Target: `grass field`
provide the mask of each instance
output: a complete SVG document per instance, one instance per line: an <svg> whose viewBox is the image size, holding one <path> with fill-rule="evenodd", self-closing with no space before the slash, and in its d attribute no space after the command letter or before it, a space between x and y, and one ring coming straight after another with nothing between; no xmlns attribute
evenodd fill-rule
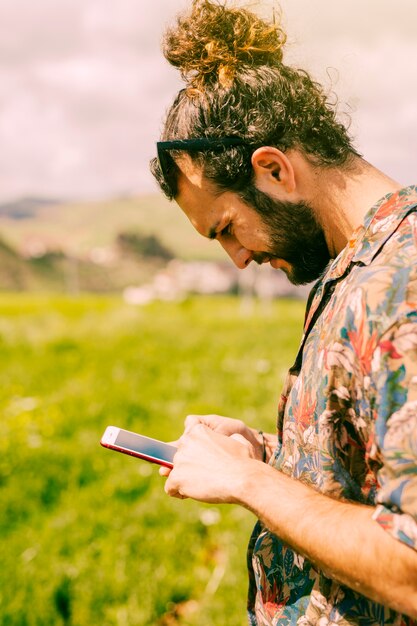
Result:
<svg viewBox="0 0 417 626"><path fill-rule="evenodd" d="M218 413L240 418L267 431L274 428L276 400L285 371L294 358L301 328L303 302L281 300L268 307L259 303L244 315L238 299L206 298L192 299L179 303L156 303L144 308L131 308L116 298L83 297L75 300L56 297L1 295L0 300L1 383L0 492L0 625L5 626L175 626L239 626L245 624L246 575L245 566L246 542L255 518L240 507L216 507L168 498L163 491L163 480L153 465L100 448L99 439L108 423L166 440L175 439L181 433L184 417L190 413Z"/></svg>

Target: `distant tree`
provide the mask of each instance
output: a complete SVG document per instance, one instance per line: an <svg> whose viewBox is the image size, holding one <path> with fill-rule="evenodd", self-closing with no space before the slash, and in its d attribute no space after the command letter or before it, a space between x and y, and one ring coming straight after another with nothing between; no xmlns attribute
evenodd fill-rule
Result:
<svg viewBox="0 0 417 626"><path fill-rule="evenodd" d="M32 265L36 267L48 269L55 266L57 262L61 261L66 258L65 253L61 250L48 250L43 253L36 256L31 257L29 260Z"/></svg>
<svg viewBox="0 0 417 626"><path fill-rule="evenodd" d="M124 232L118 234L116 241L117 245L122 252L128 254L141 258L157 258L166 260L170 260L174 257L173 253L154 235L145 235L134 232Z"/></svg>

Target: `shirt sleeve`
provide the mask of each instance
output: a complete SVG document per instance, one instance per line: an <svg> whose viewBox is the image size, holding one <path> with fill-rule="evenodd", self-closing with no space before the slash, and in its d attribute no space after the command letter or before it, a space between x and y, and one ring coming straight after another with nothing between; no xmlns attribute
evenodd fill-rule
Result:
<svg viewBox="0 0 417 626"><path fill-rule="evenodd" d="M373 355L371 367L371 382L375 429L375 443L381 465L378 475L379 487L377 497L377 507L373 517L385 530L398 540L417 550L417 313L412 313L393 326L389 330L380 340Z"/></svg>

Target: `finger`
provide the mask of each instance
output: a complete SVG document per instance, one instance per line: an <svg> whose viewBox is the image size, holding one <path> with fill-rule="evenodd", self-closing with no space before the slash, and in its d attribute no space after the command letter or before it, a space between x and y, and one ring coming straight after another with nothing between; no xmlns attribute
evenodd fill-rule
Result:
<svg viewBox="0 0 417 626"><path fill-rule="evenodd" d="M229 437L237 441L241 444L246 446L247 447L252 447L250 442L244 437L241 435L237 433L234 433Z"/></svg>
<svg viewBox="0 0 417 626"><path fill-rule="evenodd" d="M174 482L173 480L168 477L164 487L165 492L171 497L174 497L178 499L186 499L187 497L180 492L178 487Z"/></svg>
<svg viewBox="0 0 417 626"><path fill-rule="evenodd" d="M165 466L161 466L159 469L159 474L164 477L167 477L171 473L172 469Z"/></svg>
<svg viewBox="0 0 417 626"><path fill-rule="evenodd" d="M202 417L204 416L192 415L188 415L185 421L185 425L184 434L188 433L196 424L201 423L202 423Z"/></svg>
<svg viewBox="0 0 417 626"><path fill-rule="evenodd" d="M202 422L197 422L189 427L184 433L181 439L181 449L192 441L194 441L202 436L206 433L211 433L212 435L215 431L208 426Z"/></svg>

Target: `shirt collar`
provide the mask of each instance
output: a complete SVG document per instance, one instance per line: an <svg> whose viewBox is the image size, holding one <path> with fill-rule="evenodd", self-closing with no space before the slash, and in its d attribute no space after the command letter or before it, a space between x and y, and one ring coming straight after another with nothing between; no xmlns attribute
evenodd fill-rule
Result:
<svg viewBox="0 0 417 626"><path fill-rule="evenodd" d="M369 210L365 216L363 225L355 230L347 245L329 267L324 278L325 282L338 278L343 275L351 263L360 263L364 265L368 265L391 236L408 213L417 206L417 186L413 185L392 193L388 194L381 199Z"/></svg>
<svg viewBox="0 0 417 626"><path fill-rule="evenodd" d="M315 313L319 306L328 284L342 277L353 263L369 264L396 230L406 215L417 208L417 186L413 185L402 189L396 192L388 194L381 199L369 210L365 216L363 225L357 228L346 246L335 260L329 266L324 275L316 285L311 300L311 305L308 310L305 322L305 331L309 327Z"/></svg>

